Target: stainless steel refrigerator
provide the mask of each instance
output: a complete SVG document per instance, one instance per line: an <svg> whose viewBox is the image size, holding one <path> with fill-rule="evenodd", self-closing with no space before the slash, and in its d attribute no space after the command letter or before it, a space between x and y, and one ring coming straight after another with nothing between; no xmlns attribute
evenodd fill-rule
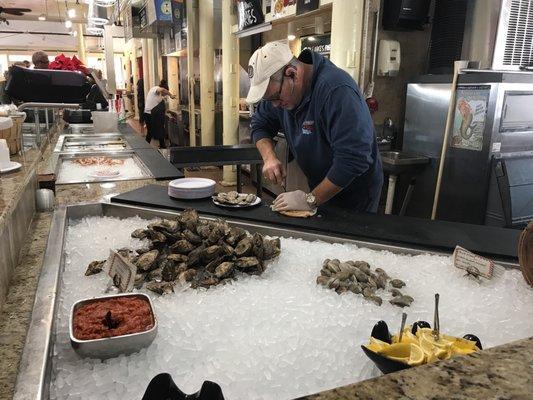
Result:
<svg viewBox="0 0 533 400"><path fill-rule="evenodd" d="M506 72L484 71L460 74L455 100L453 128L449 138L445 161L437 218L443 220L513 227L520 227L533 218L533 74L526 72ZM418 175L415 188L407 210L407 215L429 218L431 213L451 88L451 77L444 75L428 75L408 84L404 130L403 150L427 156L431 159L430 165Z"/></svg>

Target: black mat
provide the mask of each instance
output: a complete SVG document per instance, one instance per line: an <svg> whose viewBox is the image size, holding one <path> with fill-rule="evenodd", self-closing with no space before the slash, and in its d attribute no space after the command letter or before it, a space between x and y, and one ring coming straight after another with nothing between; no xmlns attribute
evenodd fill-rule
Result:
<svg viewBox="0 0 533 400"><path fill-rule="evenodd" d="M452 251L458 245L480 254L516 262L519 231L501 228L422 219L389 215L358 214L344 210L328 210L319 212L317 216L306 219L297 219L285 217L271 211L267 204L262 204L256 208L235 210L229 210L215 206L210 199L184 201L170 198L167 193L167 187L152 185L146 186L111 198L112 202L121 203L145 207L152 207L179 210L193 208L204 214L268 224L290 229L312 231L323 234L382 243L401 245L411 247L445 251Z"/></svg>
<svg viewBox="0 0 533 400"><path fill-rule="evenodd" d="M184 177L183 172L175 167L167 160L162 156L160 152L153 148L143 149L145 148L135 148L135 153L139 156L146 166L149 169L156 180L175 179Z"/></svg>

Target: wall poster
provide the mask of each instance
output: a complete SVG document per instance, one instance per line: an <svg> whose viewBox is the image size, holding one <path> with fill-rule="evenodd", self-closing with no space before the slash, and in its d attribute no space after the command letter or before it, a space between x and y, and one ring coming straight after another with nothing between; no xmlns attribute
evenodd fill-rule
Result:
<svg viewBox="0 0 533 400"><path fill-rule="evenodd" d="M451 147L476 151L482 151L483 145L483 137L486 120L488 103L490 92L490 86L486 85L476 86L466 86L458 87L456 93L456 103L454 115Z"/></svg>

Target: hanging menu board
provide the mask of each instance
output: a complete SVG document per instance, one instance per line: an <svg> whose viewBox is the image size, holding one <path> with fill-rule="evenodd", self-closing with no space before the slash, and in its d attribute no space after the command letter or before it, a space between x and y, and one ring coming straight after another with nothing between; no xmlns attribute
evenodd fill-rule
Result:
<svg viewBox="0 0 533 400"><path fill-rule="evenodd" d="M264 17L262 11L261 4L261 0L237 0L236 7L237 7L238 29L243 30L262 23L264 22Z"/></svg>

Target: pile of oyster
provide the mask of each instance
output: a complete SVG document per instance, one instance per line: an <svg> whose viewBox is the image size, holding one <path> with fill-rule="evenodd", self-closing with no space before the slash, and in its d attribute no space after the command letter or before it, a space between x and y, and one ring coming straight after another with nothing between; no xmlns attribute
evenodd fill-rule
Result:
<svg viewBox="0 0 533 400"><path fill-rule="evenodd" d="M189 282L192 288L207 287L235 280L237 272L249 274L260 274L265 270L264 261L272 259L280 254L280 238L268 239L257 233L250 235L243 228L229 226L226 221L220 219L211 221L200 219L196 211L191 209L185 211L173 219L165 219L149 224L146 229L138 229L131 233L131 237L148 240L149 245L141 249L133 250L125 248L117 251L137 267L135 287L140 289L146 281L146 288L159 294L170 293L177 282ZM85 275L91 275L102 271L105 261L93 261L88 267Z"/></svg>
<svg viewBox="0 0 533 400"><path fill-rule="evenodd" d="M229 192L223 192L219 193L215 196L213 196L213 199L222 204L234 206L244 206L253 204L256 200L257 196L253 194L239 193L235 191L231 191Z"/></svg>
<svg viewBox="0 0 533 400"><path fill-rule="evenodd" d="M411 296L403 294L399 289L405 286L405 282L399 279L391 279L387 273L381 268L377 268L373 271L368 263L364 261L350 261L342 262L337 259L326 259L323 263L321 273L317 278L317 283L335 291L340 294L349 291L355 294L361 294L368 300L380 306L384 299L376 294L380 290L385 290L390 287L389 291L393 297L388 301L392 304L401 307L408 307L414 300Z"/></svg>

